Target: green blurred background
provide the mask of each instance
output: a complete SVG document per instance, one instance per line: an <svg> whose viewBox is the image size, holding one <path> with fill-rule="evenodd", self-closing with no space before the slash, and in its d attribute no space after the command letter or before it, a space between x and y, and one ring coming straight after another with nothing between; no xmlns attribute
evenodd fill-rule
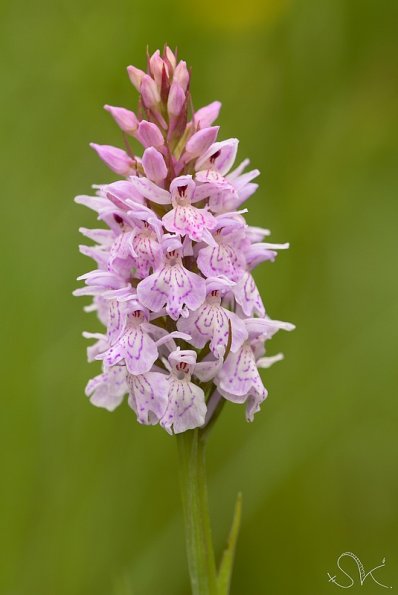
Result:
<svg viewBox="0 0 398 595"><path fill-rule="evenodd" d="M228 404L211 438L208 451L211 507L217 550L221 552L238 489L243 491L244 511L232 595L318 595L338 592L337 586L327 583L327 571L334 573L337 557L346 550L356 552L368 570L388 558L378 577L384 583L398 589L397 308L396 232L397 218L396 138L397 134L397 3L389 0L271 0L167 2L47 0L1 1L1 74L3 307L1 449L1 513L0 592L5 595L185 595L189 593L180 508L175 440L157 428L140 427L126 404L113 414L92 407L84 396L84 385L97 368L86 363L82 330L97 330L93 315L83 314L84 299L71 298L76 276L88 270L92 263L78 253L78 226L94 226L95 214L73 203L73 196L114 178L88 147L88 141L120 145L120 135L102 104L136 106L136 96L124 69L130 63L144 68L146 44L153 51L167 40L193 67L193 99L197 107L216 99L223 101L221 138L240 137L240 158L248 156L262 172L259 192L248 202L250 222L273 229L272 241L291 241L291 250L260 269L256 276L271 316L296 322L297 331L274 338L271 351L284 350L287 359L263 374L270 396L252 425L246 424L242 408ZM349 592L375 594L383 589L368 581Z"/></svg>

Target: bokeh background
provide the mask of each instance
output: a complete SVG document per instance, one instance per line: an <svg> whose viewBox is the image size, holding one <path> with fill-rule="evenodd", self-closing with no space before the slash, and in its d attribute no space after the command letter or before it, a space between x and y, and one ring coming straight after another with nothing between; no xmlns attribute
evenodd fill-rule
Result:
<svg viewBox="0 0 398 595"><path fill-rule="evenodd" d="M274 338L273 351L284 350L287 359L263 374L270 396L252 425L246 424L242 408L228 404L211 438L208 451L211 507L217 551L223 548L237 491L243 491L244 511L232 595L314 595L338 592L325 573L335 571L337 557L346 550L357 553L368 570L386 558L386 567L377 577L398 589L397 308L396 230L397 226L397 3L389 0L203 0L197 3L178 1L2 0L0 9L2 221L2 371L0 515L1 519L0 588L1 595L185 595L189 593L180 507L175 440L157 428L140 427L126 404L113 414L92 407L84 396L84 385L97 369L87 364L81 331L98 329L93 316L81 312L85 300L72 298L76 278L92 264L77 252L79 226L94 225L94 214L73 203L73 195L90 192L90 185L115 179L87 146L89 141L120 145L120 136L102 104L135 106L137 96L124 71L130 62L144 68L146 44L153 51L167 40L193 66L193 100L197 107L218 98L223 102L221 138L240 137L240 158L249 157L262 172L260 190L249 202L249 222L272 228L274 241L291 241L291 249L256 274L270 315L297 323L297 331ZM383 589L368 581L362 588L357 583L350 592L375 594Z"/></svg>

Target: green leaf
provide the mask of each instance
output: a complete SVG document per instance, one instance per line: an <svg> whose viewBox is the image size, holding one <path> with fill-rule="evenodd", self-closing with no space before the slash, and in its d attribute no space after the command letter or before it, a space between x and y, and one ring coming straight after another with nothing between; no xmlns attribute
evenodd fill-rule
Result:
<svg viewBox="0 0 398 595"><path fill-rule="evenodd" d="M227 595L229 594L234 558L241 520L242 502L242 494L238 493L235 505L234 514L226 548L225 549L221 561L217 579L218 589L218 595Z"/></svg>

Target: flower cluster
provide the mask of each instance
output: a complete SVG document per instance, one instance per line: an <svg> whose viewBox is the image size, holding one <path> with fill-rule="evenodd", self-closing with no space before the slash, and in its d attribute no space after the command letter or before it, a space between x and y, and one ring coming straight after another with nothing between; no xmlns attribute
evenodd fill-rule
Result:
<svg viewBox="0 0 398 595"><path fill-rule="evenodd" d="M257 369L267 367L283 356L265 357L264 343L280 329L291 330L294 325L269 319L252 275L253 268L261 262L274 260L278 250L288 248L288 244L273 244L263 241L270 231L246 225L241 206L257 189L258 170L244 171L249 162L245 160L231 172L238 148L238 139L217 141L219 126L213 126L221 106L217 101L196 111L192 109L190 94L190 73L184 61L177 61L176 55L167 46L162 54L158 51L148 58L147 73L132 66L128 67L129 78L140 94L137 114L122 107L104 106L122 131L126 150L106 145L91 144L101 159L123 179L96 187L96 196L77 196L75 201L94 210L105 227L79 230L95 245L80 245L81 252L96 261L96 269L80 277L86 284L74 294L92 296L93 302L86 310L95 311L106 329L105 333L83 333L96 342L88 348L88 361L101 360L103 372L88 382L86 393L94 405L113 411L128 394L128 402L142 424L159 424L172 434L205 425L222 399L246 404L246 418L251 421L267 394ZM144 148L142 157L133 154L128 137L136 139Z"/></svg>

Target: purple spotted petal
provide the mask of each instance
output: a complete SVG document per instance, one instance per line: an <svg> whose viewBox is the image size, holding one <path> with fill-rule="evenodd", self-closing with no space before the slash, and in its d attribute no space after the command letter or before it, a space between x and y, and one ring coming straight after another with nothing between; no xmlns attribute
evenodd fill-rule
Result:
<svg viewBox="0 0 398 595"><path fill-rule="evenodd" d="M130 374L143 374L149 371L156 360L158 356L158 352L155 341L139 326L135 328L129 327L112 347L103 354L97 357L97 359L103 359L104 363L107 367L114 366L124 361Z"/></svg>
<svg viewBox="0 0 398 595"><path fill-rule="evenodd" d="M184 380L180 380L173 376L169 376L168 404L167 409L160 423L168 432L177 434L200 426L204 424L206 413L206 407L203 389L191 382Z"/></svg>
<svg viewBox="0 0 398 595"><path fill-rule="evenodd" d="M166 375L156 372L147 372L149 373L137 375L127 374L127 383L129 394L128 402L130 406L135 412L139 423L146 425L152 425L158 423L165 413L168 402L168 397L169 383Z"/></svg>
<svg viewBox="0 0 398 595"><path fill-rule="evenodd" d="M229 320L231 324L232 338L231 350L235 352L239 349L242 344L247 338L248 334L244 324L236 314L225 309L219 304L213 304L206 301L199 309L191 313L188 318L181 318L176 325L178 329L191 335L191 340L193 345L198 348L203 348L208 341L210 341L210 351L217 357L224 352L229 340Z"/></svg>
<svg viewBox="0 0 398 595"><path fill-rule="evenodd" d="M252 421L255 412L258 411L261 403L267 397L267 392L263 384L258 371L253 351L249 344L245 343L237 353L230 353L223 367L219 373L217 381L218 390L226 399L236 403L247 403L246 415L248 420Z"/></svg>
<svg viewBox="0 0 398 595"><path fill-rule="evenodd" d="M133 266L135 267L137 276L140 279L147 277L152 268L157 268L161 262L162 252L156 233L150 227L145 227L135 234L131 242L131 252L133 256Z"/></svg>
<svg viewBox="0 0 398 595"><path fill-rule="evenodd" d="M265 309L259 292L253 277L250 272L246 271L238 281L236 285L232 290L235 296L236 301L241 307L246 316L253 316L253 314L257 314L259 316L265 316Z"/></svg>
<svg viewBox="0 0 398 595"><path fill-rule="evenodd" d="M177 206L166 214L162 220L164 227L169 231L183 235L187 235L191 239L198 242L203 240L211 244L215 244L213 237L207 232L215 227L215 219L211 213L205 209L199 209L191 205L185 206Z"/></svg>
<svg viewBox="0 0 398 595"><path fill-rule="evenodd" d="M159 270L140 282L137 288L137 292L140 302L151 311L157 312L166 306L166 311L173 320L177 320L182 313L185 305L190 310L196 310L205 299L206 289L205 280L198 275L187 270L181 264L171 265L168 264Z"/></svg>
<svg viewBox="0 0 398 595"><path fill-rule="evenodd" d="M110 346L114 345L116 341L120 338L121 334L124 332L127 320L127 310L122 302L116 299L108 300L108 310L107 335Z"/></svg>
<svg viewBox="0 0 398 595"><path fill-rule="evenodd" d="M111 246L109 251L108 270L112 270L128 272L132 265L132 258L130 246L132 235L132 231L128 231L119 234Z"/></svg>
<svg viewBox="0 0 398 595"><path fill-rule="evenodd" d="M200 270L206 277L223 275L233 281L237 281L241 276L244 271L245 265L244 255L235 247L228 243L217 243L217 246L208 246L200 250L198 256L197 263Z"/></svg>

